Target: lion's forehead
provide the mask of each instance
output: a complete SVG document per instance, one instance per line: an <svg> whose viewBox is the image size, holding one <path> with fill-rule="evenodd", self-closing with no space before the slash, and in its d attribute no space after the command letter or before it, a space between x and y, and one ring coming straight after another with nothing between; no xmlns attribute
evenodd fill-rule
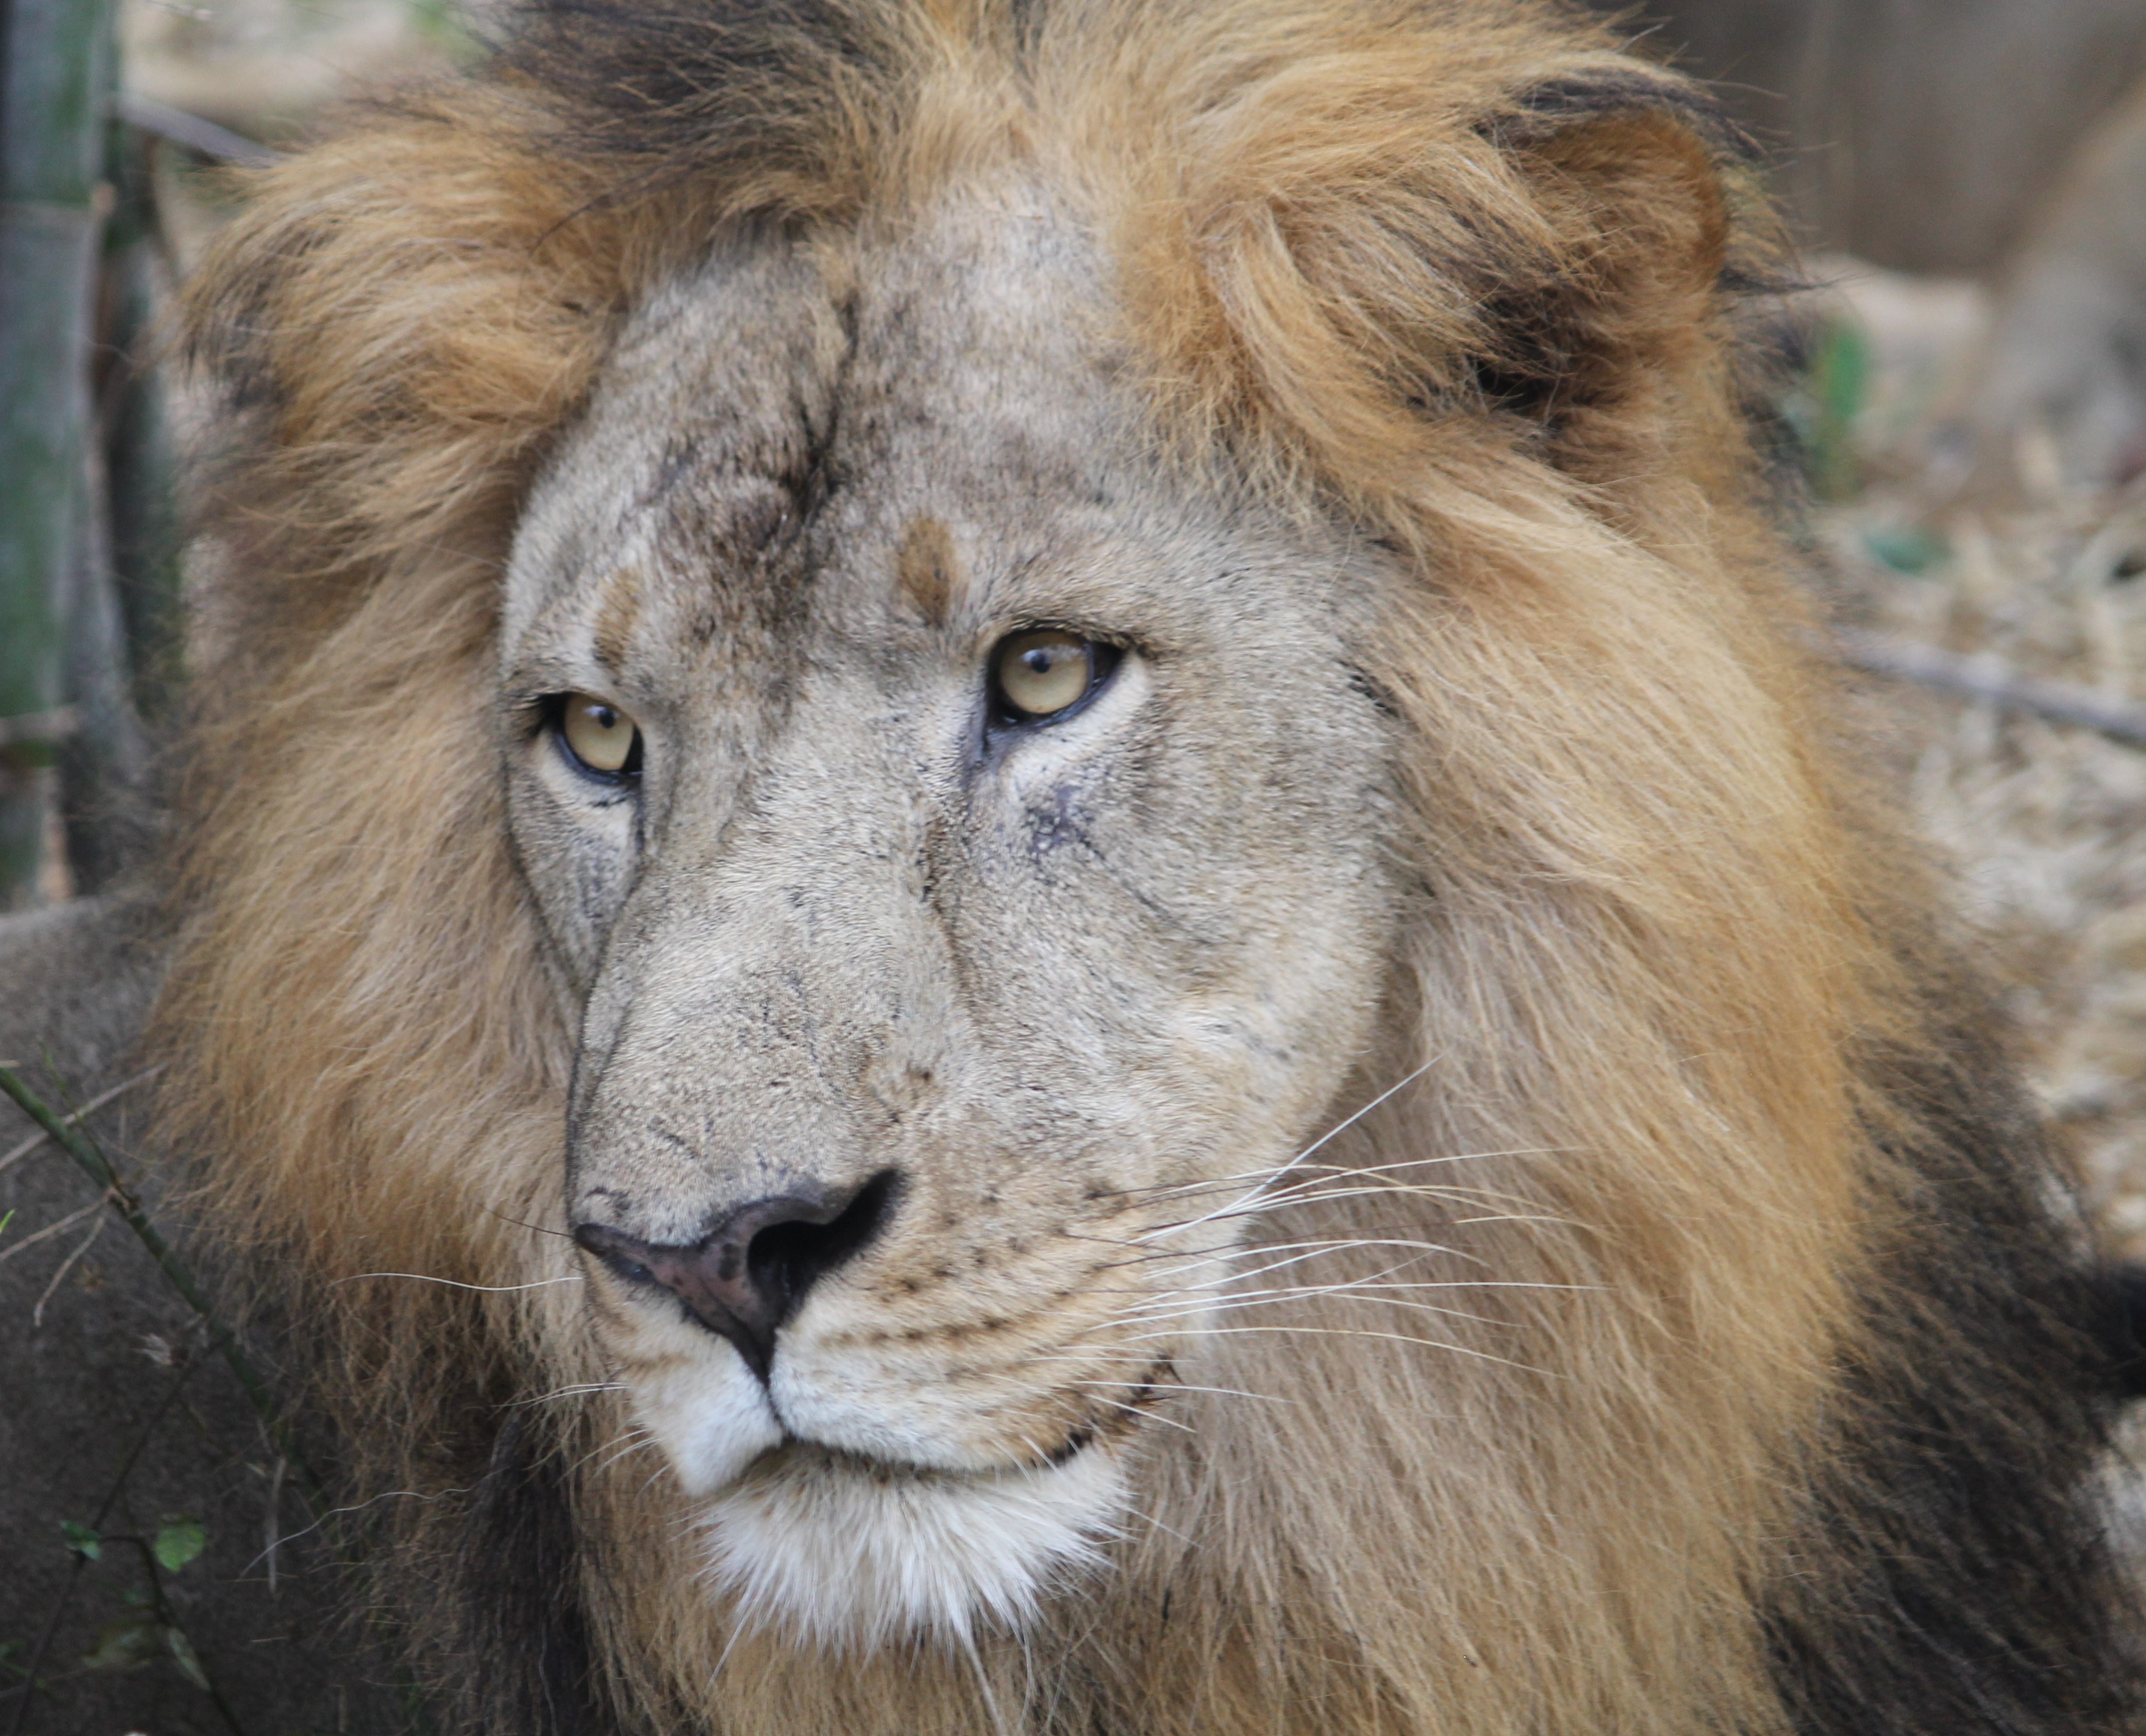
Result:
<svg viewBox="0 0 2146 1736"><path fill-rule="evenodd" d="M646 607L686 611L704 638L736 642L776 608L798 562L810 560L821 611L872 615L883 601L889 560L843 560L844 551L892 550L934 510L959 517L971 557L1002 570L1030 566L1046 551L1074 582L1110 543L1177 546L1216 534L1186 491L1159 486L1110 324L1103 263L1076 223L1034 200L1004 195L956 199L895 235L845 237L806 247L776 239L731 245L662 287L628 318L585 413L531 499L512 566L504 629L510 646L550 611L599 607L594 593L614 571L631 569ZM838 589L847 576L862 595L846 601Z"/></svg>

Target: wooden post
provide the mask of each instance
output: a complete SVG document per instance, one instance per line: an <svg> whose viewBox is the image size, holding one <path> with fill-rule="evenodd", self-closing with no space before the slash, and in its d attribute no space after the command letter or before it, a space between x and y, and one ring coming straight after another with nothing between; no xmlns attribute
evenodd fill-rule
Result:
<svg viewBox="0 0 2146 1736"><path fill-rule="evenodd" d="M53 753L64 728L70 586L87 517L87 461L91 428L88 337L102 207L109 199L102 178L112 21L105 0L5 0L4 88L0 88L0 720L15 720L0 751L0 908L19 906L67 890L67 867L56 816ZM60 719L42 732L27 720Z"/></svg>

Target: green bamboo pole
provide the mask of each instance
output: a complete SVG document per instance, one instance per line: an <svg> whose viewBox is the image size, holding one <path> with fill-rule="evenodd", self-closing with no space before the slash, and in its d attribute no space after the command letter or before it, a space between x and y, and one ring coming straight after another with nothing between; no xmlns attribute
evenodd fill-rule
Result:
<svg viewBox="0 0 2146 1736"><path fill-rule="evenodd" d="M0 751L0 909L33 901L47 836L53 743L64 734L68 585L85 517L85 451L89 427L88 327L100 224L111 16L107 0L5 0L4 84L0 84L0 721L9 721Z"/></svg>
<svg viewBox="0 0 2146 1736"><path fill-rule="evenodd" d="M108 133L108 165L117 199L105 234L103 265L111 323L103 337L118 373L107 439L112 564L132 677L134 711L144 720L168 720L182 675L179 648L181 531L177 506L177 471L162 372L153 362L159 340L156 285L160 267L157 206L152 165L153 136L121 117ZM142 107L121 98L120 110Z"/></svg>

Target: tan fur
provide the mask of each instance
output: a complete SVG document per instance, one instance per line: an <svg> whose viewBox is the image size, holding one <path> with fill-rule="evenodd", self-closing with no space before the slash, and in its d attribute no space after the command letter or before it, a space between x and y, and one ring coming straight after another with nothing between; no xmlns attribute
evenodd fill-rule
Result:
<svg viewBox="0 0 2146 1736"><path fill-rule="evenodd" d="M898 556L897 580L904 593L928 622L943 621L960 579L956 553L948 530L939 520L926 517L915 521L904 537Z"/></svg>
<svg viewBox="0 0 2146 1736"><path fill-rule="evenodd" d="M544 1400L588 1554L580 1577L607 1680L656 1727L860 1734L1115 1727L1153 1732L1785 1732L1749 1614L1871 1252L1889 1234L1858 1045L1920 1041L1872 928L1921 893L1870 844L1827 751L1830 691L1794 646L1799 620L1757 516L1717 280L1740 232L1734 182L1685 123L1643 107L1565 127L1516 104L1528 88L1624 72L1601 42L1523 5L1234 4L1062 11L1016 78L997 9L941 0L873 14L906 47L899 100L861 92L801 156L716 175L599 174L551 139L546 93L507 81L412 95L260 179L192 302L199 344L249 397L250 439L220 501L241 622L188 776L184 939L158 1017L177 1140L202 1155L226 1238L266 1263L319 1344L362 1490L463 1487L472 1417L608 1376L573 1284L483 1293L367 1275L407 1272L505 1288L575 1275L558 1176L578 1003L544 953L507 840L491 713L498 567L529 478L585 402L627 311L741 219L794 223L829 282L870 267L871 246L954 188L1015 164L1058 190L1118 262L1115 306L1063 310L1132 355L1172 464L1242 477L1303 521L1345 518L1399 551L1365 657L1400 719L1415 899L1379 1038L1330 1120L1421 1065L1418 1083L1321 1155L1341 1167L1463 1161L1280 1213L1255 1239L1412 1237L1435 1244L1450 1314L1308 1296L1276 1334L1215 1338L1198 1383L1274 1402L1188 1391L1132 1448L1141 1494L1114 1569L1023 1639L986 1634L974 1654L904 1647L835 1669L770 1634L736 1639L674 1539L685 1509L603 1391ZM1497 352L1515 310L1555 303L1570 357L1540 433L1484 397L1465 360ZM945 526L920 522L901 546L900 579L927 620L946 613L955 557ZM393 1520L410 1575L442 1547L447 1498ZM606 661L649 624L614 578ZM1305 1270L1360 1277L1378 1258L1341 1254Z"/></svg>

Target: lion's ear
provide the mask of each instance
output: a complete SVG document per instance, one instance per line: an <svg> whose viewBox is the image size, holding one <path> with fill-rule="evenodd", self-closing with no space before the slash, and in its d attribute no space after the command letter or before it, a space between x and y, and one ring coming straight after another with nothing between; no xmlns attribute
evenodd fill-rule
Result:
<svg viewBox="0 0 2146 1736"><path fill-rule="evenodd" d="M1480 262L1482 318L1473 380L1485 405L1538 425L1570 463L1587 464L1600 444L1675 436L1659 418L1701 412L1720 391L1726 318L1749 272L1732 257L1738 229L1732 215L1749 172L1748 149L1704 92L1689 82L1638 67L1554 80L1525 91L1485 130L1528 193L1539 238Z"/></svg>
<svg viewBox="0 0 2146 1736"><path fill-rule="evenodd" d="M1662 466L1633 447L1674 443L1679 462L1721 432L1744 153L1701 87L1608 50L1493 62L1457 76L1446 40L1428 28L1319 57L1315 74L1290 65L1240 85L1180 97L1180 107L1221 117L1170 156L1171 177L1127 226L1129 306L1168 396L1229 440L1253 439L1290 471L1310 471L1358 499L1415 495L1438 453L1484 450L1485 432L1590 481Z"/></svg>

